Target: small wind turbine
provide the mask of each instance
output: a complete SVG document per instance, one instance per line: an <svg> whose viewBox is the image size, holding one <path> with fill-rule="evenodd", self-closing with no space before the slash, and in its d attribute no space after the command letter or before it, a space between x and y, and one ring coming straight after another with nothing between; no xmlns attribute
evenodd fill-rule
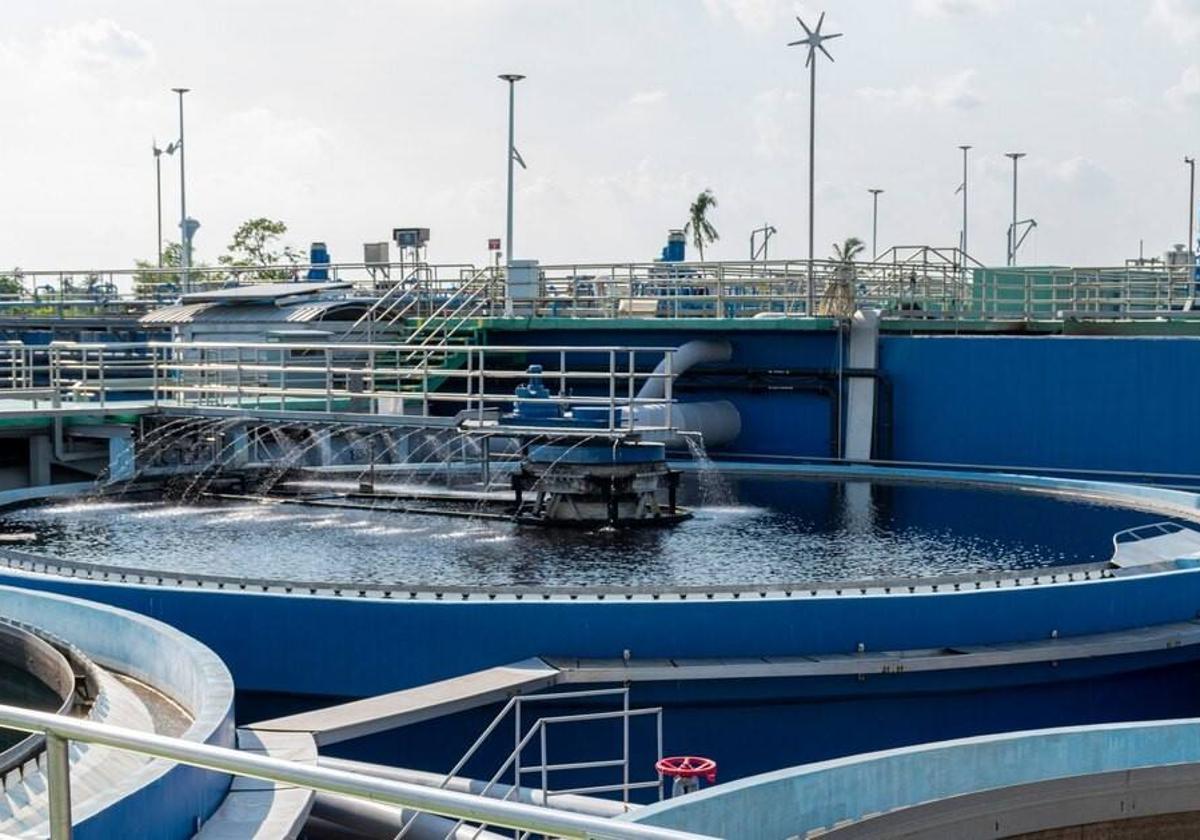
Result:
<svg viewBox="0 0 1200 840"><path fill-rule="evenodd" d="M814 278L813 274L814 246L815 170L815 121L816 65L815 54L818 49L832 62L833 58L824 46L824 42L842 36L842 33L822 34L822 29L825 13L822 12L815 28L810 29L798 15L796 19L805 33L806 38L788 43L788 47L802 45L809 47L805 64L810 70L810 128L809 169L808 282L806 315L812 316L814 308Z"/></svg>

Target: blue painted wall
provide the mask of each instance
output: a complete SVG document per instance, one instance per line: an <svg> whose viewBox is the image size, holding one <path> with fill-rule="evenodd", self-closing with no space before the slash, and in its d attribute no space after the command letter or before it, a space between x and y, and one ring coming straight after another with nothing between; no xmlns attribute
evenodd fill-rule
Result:
<svg viewBox="0 0 1200 840"><path fill-rule="evenodd" d="M1200 337L954 336L883 335L880 340L880 370L891 386L894 404L891 458L903 461L1132 472L1200 474L1200 449L1189 444L1200 417L1200 389L1190 384L1193 371L1200 370ZM695 338L725 337L733 343L734 353L729 366L761 370L838 368L837 334L833 332L698 329L694 332L648 328L644 330L572 329L499 333L492 339L515 344L600 344L673 347ZM830 398L815 393L724 391L680 393L684 400L730 399L742 412L743 432L726 450L736 453L831 457Z"/></svg>
<svg viewBox="0 0 1200 840"><path fill-rule="evenodd" d="M909 649L1046 639L1055 630L1065 637L1193 619L1200 610L1200 568L1135 578L954 593L761 599L749 594L737 600L567 600L492 601L476 596L469 600L392 600L257 594L166 586L104 584L5 571L0 582L67 593L136 610L171 624L211 647L227 664L239 689L344 696L377 694L532 656L619 657L625 648L638 658L791 655L827 652L852 653L860 642L869 650Z"/></svg>

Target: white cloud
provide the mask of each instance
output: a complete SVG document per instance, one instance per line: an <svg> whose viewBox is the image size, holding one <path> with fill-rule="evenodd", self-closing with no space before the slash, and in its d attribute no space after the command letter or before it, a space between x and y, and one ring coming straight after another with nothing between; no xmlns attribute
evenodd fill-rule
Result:
<svg viewBox="0 0 1200 840"><path fill-rule="evenodd" d="M667 91L660 89L655 90L639 91L634 93L629 99L629 104L636 106L647 106L656 104L664 101L667 97Z"/></svg>
<svg viewBox="0 0 1200 840"><path fill-rule="evenodd" d="M983 104L983 98L975 89L973 83L975 73L974 69L967 69L942 78L928 85L913 84L902 88L887 88L867 87L858 89L857 94L866 100L910 110L932 107L938 109L971 110Z"/></svg>
<svg viewBox="0 0 1200 840"><path fill-rule="evenodd" d="M786 26L798 14L803 15L799 4L788 0L703 0L704 7L709 16L718 21L729 19L742 28L755 33L761 33Z"/></svg>
<svg viewBox="0 0 1200 840"><path fill-rule="evenodd" d="M757 93L751 103L751 122L753 134L753 151L758 155L768 159L777 157L784 151L786 138L785 120L788 115L794 115L795 111L791 103L800 96L795 90L772 89Z"/></svg>
<svg viewBox="0 0 1200 840"><path fill-rule="evenodd" d="M1200 39L1200 0L1154 0L1148 19L1151 24L1157 27L1178 43L1186 43Z"/></svg>
<svg viewBox="0 0 1200 840"><path fill-rule="evenodd" d="M989 14L994 13L997 9L999 4L998 0L914 0L913 7L918 14L931 17L963 17L982 13Z"/></svg>
<svg viewBox="0 0 1200 840"><path fill-rule="evenodd" d="M1178 82L1167 89L1164 95L1169 105L1178 110L1187 110L1200 107L1200 65L1191 65L1184 70Z"/></svg>
<svg viewBox="0 0 1200 840"><path fill-rule="evenodd" d="M47 32L43 52L47 59L70 69L88 73L137 67L153 62L154 52L150 43L139 35L108 19L99 19L92 21L80 22L64 28Z"/></svg>
<svg viewBox="0 0 1200 840"><path fill-rule="evenodd" d="M1107 192L1113 185L1113 178L1104 168L1089 158L1082 156L1076 156L1059 162L1051 168L1051 174L1059 183L1079 192L1092 193Z"/></svg>

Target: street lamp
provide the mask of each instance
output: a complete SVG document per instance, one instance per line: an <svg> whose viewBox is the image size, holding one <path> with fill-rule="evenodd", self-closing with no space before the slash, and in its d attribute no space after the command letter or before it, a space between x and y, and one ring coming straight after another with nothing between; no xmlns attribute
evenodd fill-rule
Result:
<svg viewBox="0 0 1200 840"><path fill-rule="evenodd" d="M514 135L515 83L526 77L519 74L501 74L498 78L508 83L509 91L508 114L508 136L506 153L507 171L507 207L505 253L506 272L505 277L506 292L505 299L505 316L511 316L513 305L511 293L511 272L513 249L514 185L514 162L519 163L525 169L525 163L516 149Z"/></svg>
<svg viewBox="0 0 1200 840"><path fill-rule="evenodd" d="M176 146L179 153L180 167L180 188L181 210L180 216L182 288L185 293L190 290L189 269L191 265L191 235L193 230L189 227L186 206L186 191L184 149L184 119L183 96L190 89L180 87L171 89L178 95L179 111L179 139Z"/></svg>
<svg viewBox="0 0 1200 840"><path fill-rule="evenodd" d="M820 33L826 13L822 12L815 28L811 30L800 17L796 18L805 33L805 38L788 43L788 46L804 45L808 47L806 63L810 70L809 194L808 257L808 282L806 315L812 316L814 309L814 219L815 197L815 124L816 63L815 54L819 49L832 63L833 59L822 43L833 38L841 37L842 33L826 34Z"/></svg>
<svg viewBox="0 0 1200 840"><path fill-rule="evenodd" d="M155 139L152 143L152 150L155 164L156 178L156 207L157 229L157 243L156 248L158 269L163 267L162 230L162 204L161 181L161 158L163 154L173 155L179 145L175 143L170 143L163 149L158 148Z"/></svg>
<svg viewBox="0 0 1200 840"><path fill-rule="evenodd" d="M775 227L769 224L764 224L764 226L753 230L750 237L750 259L753 263L761 253L763 261L766 262L767 258L769 238L777 232ZM755 245L758 235L762 235L762 240L761 245Z"/></svg>
<svg viewBox="0 0 1200 840"><path fill-rule="evenodd" d="M960 246L962 252L963 268L966 269L968 249L968 153L972 146L968 145L961 145L957 147L962 151L963 163L963 172L962 181L956 192L962 191L962 224Z"/></svg>
<svg viewBox="0 0 1200 840"><path fill-rule="evenodd" d="M1018 161L1027 154L1019 152L1011 152L1004 155L1013 161L1012 221L1008 234L1008 251L1007 266L1016 266L1016 258L1018 249L1031 230L1037 226L1036 221L1031 218L1018 222L1017 212L1018 180ZM1021 225L1025 225L1025 232L1018 237Z"/></svg>
<svg viewBox="0 0 1200 840"><path fill-rule="evenodd" d="M1184 161L1185 165L1189 166L1190 176L1189 201L1188 205L1189 213L1187 246L1190 262L1195 262L1196 246L1197 239L1195 225L1195 158L1185 156Z"/></svg>
<svg viewBox="0 0 1200 840"><path fill-rule="evenodd" d="M877 246L877 231L878 209L878 196L885 190L877 188L872 188L867 191L872 194L873 202L872 239L872 259L874 260L878 257Z"/></svg>

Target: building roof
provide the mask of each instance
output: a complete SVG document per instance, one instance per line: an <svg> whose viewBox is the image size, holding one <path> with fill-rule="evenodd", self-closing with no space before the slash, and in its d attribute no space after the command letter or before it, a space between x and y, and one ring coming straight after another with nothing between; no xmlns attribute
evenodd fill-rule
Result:
<svg viewBox="0 0 1200 840"><path fill-rule="evenodd" d="M222 303L218 302L177 304L152 311L139 319L140 325L177 325L197 323L307 323L326 320L343 321L356 319L370 305L368 301L349 299L299 301L293 304L235 303Z"/></svg>
<svg viewBox="0 0 1200 840"><path fill-rule="evenodd" d="M300 296L312 296L334 291L349 289L353 285L348 282L282 282L237 286L223 289L183 294L181 300L183 304L216 302L225 303L278 302L284 299Z"/></svg>

